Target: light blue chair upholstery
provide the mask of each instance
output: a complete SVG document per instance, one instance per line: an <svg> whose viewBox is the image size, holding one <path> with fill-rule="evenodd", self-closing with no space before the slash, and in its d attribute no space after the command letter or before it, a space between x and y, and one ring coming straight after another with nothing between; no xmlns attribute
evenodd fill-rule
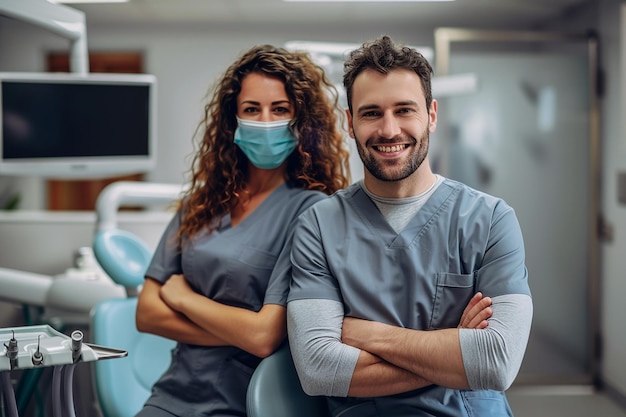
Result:
<svg viewBox="0 0 626 417"><path fill-rule="evenodd" d="M97 232L93 242L93 250L98 262L106 273L117 283L132 291L143 284L145 272L152 257L152 253L144 243L138 237L131 233L120 229L111 229Z"/></svg>
<svg viewBox="0 0 626 417"><path fill-rule="evenodd" d="M94 342L98 345L109 346L128 351L128 356L124 358L105 360L95 362L95 387L100 407L105 417L132 417L140 410L148 397L152 386L170 364L171 350L175 345L173 341L150 334L140 333L136 330L134 318L137 302L136 297L125 299L112 299L101 302L94 309L92 321Z"/></svg>
<svg viewBox="0 0 626 417"><path fill-rule="evenodd" d="M122 349L128 352L128 357L94 362L94 381L95 393L104 417L132 417L140 410L150 394L152 386L171 363L171 352L175 345L175 341L137 331L135 321L138 289L144 282L144 277L153 252L135 235L118 227L117 212L123 204L146 206L169 204L179 199L184 187L171 184L124 181L118 181L106 186L99 195L96 204L96 232L92 246L95 257L102 268L115 282L125 287L128 297L105 300L96 305L91 312L91 326L94 344Z"/></svg>
<svg viewBox="0 0 626 417"><path fill-rule="evenodd" d="M138 332L135 323L137 296L125 298L110 299L102 301L95 306L91 313L91 325L94 343L98 345L114 347L128 351L128 356L124 358L98 361L94 363L94 385L100 407L105 417L132 417L139 411L150 394L151 387L171 363L171 351L175 345L174 341L153 335ZM122 230L108 230L96 234L93 245L95 256L104 270L116 282L126 287L129 294L136 294L138 286L142 284L151 255L145 244L132 234Z"/></svg>
<svg viewBox="0 0 626 417"><path fill-rule="evenodd" d="M284 343L276 352L262 360L252 376L247 393L247 417L330 417L325 398L309 396L303 391L294 366L288 344Z"/></svg>

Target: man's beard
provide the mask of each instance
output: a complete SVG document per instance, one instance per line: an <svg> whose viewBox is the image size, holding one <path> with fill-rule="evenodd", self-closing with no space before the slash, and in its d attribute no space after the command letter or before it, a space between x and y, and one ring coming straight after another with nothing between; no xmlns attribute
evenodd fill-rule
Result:
<svg viewBox="0 0 626 417"><path fill-rule="evenodd" d="M427 127L419 141L413 137L409 138L413 141L413 149L405 163L398 167L394 167L398 162L395 160L381 161L376 158L374 154L366 152L366 150L360 143L355 134L355 141L359 155L365 167L376 179L389 182L402 180L413 174L423 162L428 153L429 141L429 132ZM378 144L383 145L391 146L399 141L395 140L390 141L381 139Z"/></svg>

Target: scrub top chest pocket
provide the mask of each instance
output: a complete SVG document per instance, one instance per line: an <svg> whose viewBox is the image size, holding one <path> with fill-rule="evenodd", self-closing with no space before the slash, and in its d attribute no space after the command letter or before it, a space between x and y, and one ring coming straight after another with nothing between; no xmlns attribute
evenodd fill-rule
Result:
<svg viewBox="0 0 626 417"><path fill-rule="evenodd" d="M473 296L474 288L474 274L436 273L436 288L431 319L429 325L429 329L435 329L452 328L457 327L465 307Z"/></svg>

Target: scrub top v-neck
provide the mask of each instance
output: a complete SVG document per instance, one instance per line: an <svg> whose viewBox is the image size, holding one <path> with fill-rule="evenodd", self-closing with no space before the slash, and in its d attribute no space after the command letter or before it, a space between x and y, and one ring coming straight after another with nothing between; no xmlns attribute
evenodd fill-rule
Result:
<svg viewBox="0 0 626 417"><path fill-rule="evenodd" d="M181 220L181 211L176 214L166 229L145 276L164 283L172 274L183 274L194 290L222 304L259 311L264 304L285 305L289 286L291 266L289 258L292 227L298 215L316 202L327 197L324 193L296 188L283 184L271 193L256 209L235 226L231 226L230 216L226 215L212 234L202 232L178 246L176 236ZM153 388L153 392L147 403L183 416L245 415L245 395L249 380L260 359L236 347L207 347L178 343L172 354L172 364Z"/></svg>

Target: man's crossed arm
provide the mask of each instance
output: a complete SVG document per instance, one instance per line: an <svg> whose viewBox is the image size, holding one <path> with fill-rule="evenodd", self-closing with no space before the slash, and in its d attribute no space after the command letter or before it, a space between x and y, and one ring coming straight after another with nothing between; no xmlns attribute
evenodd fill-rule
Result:
<svg viewBox="0 0 626 417"><path fill-rule="evenodd" d="M409 329L343 316L343 305L336 301L312 299L291 301L288 306L288 332L293 356L304 390L310 395L347 396L380 396L401 393L433 384L462 389L490 389L505 390L511 384L518 372L527 342L532 316L532 303L529 296L516 294L485 299L478 294L468 304L457 328L425 331Z"/></svg>

